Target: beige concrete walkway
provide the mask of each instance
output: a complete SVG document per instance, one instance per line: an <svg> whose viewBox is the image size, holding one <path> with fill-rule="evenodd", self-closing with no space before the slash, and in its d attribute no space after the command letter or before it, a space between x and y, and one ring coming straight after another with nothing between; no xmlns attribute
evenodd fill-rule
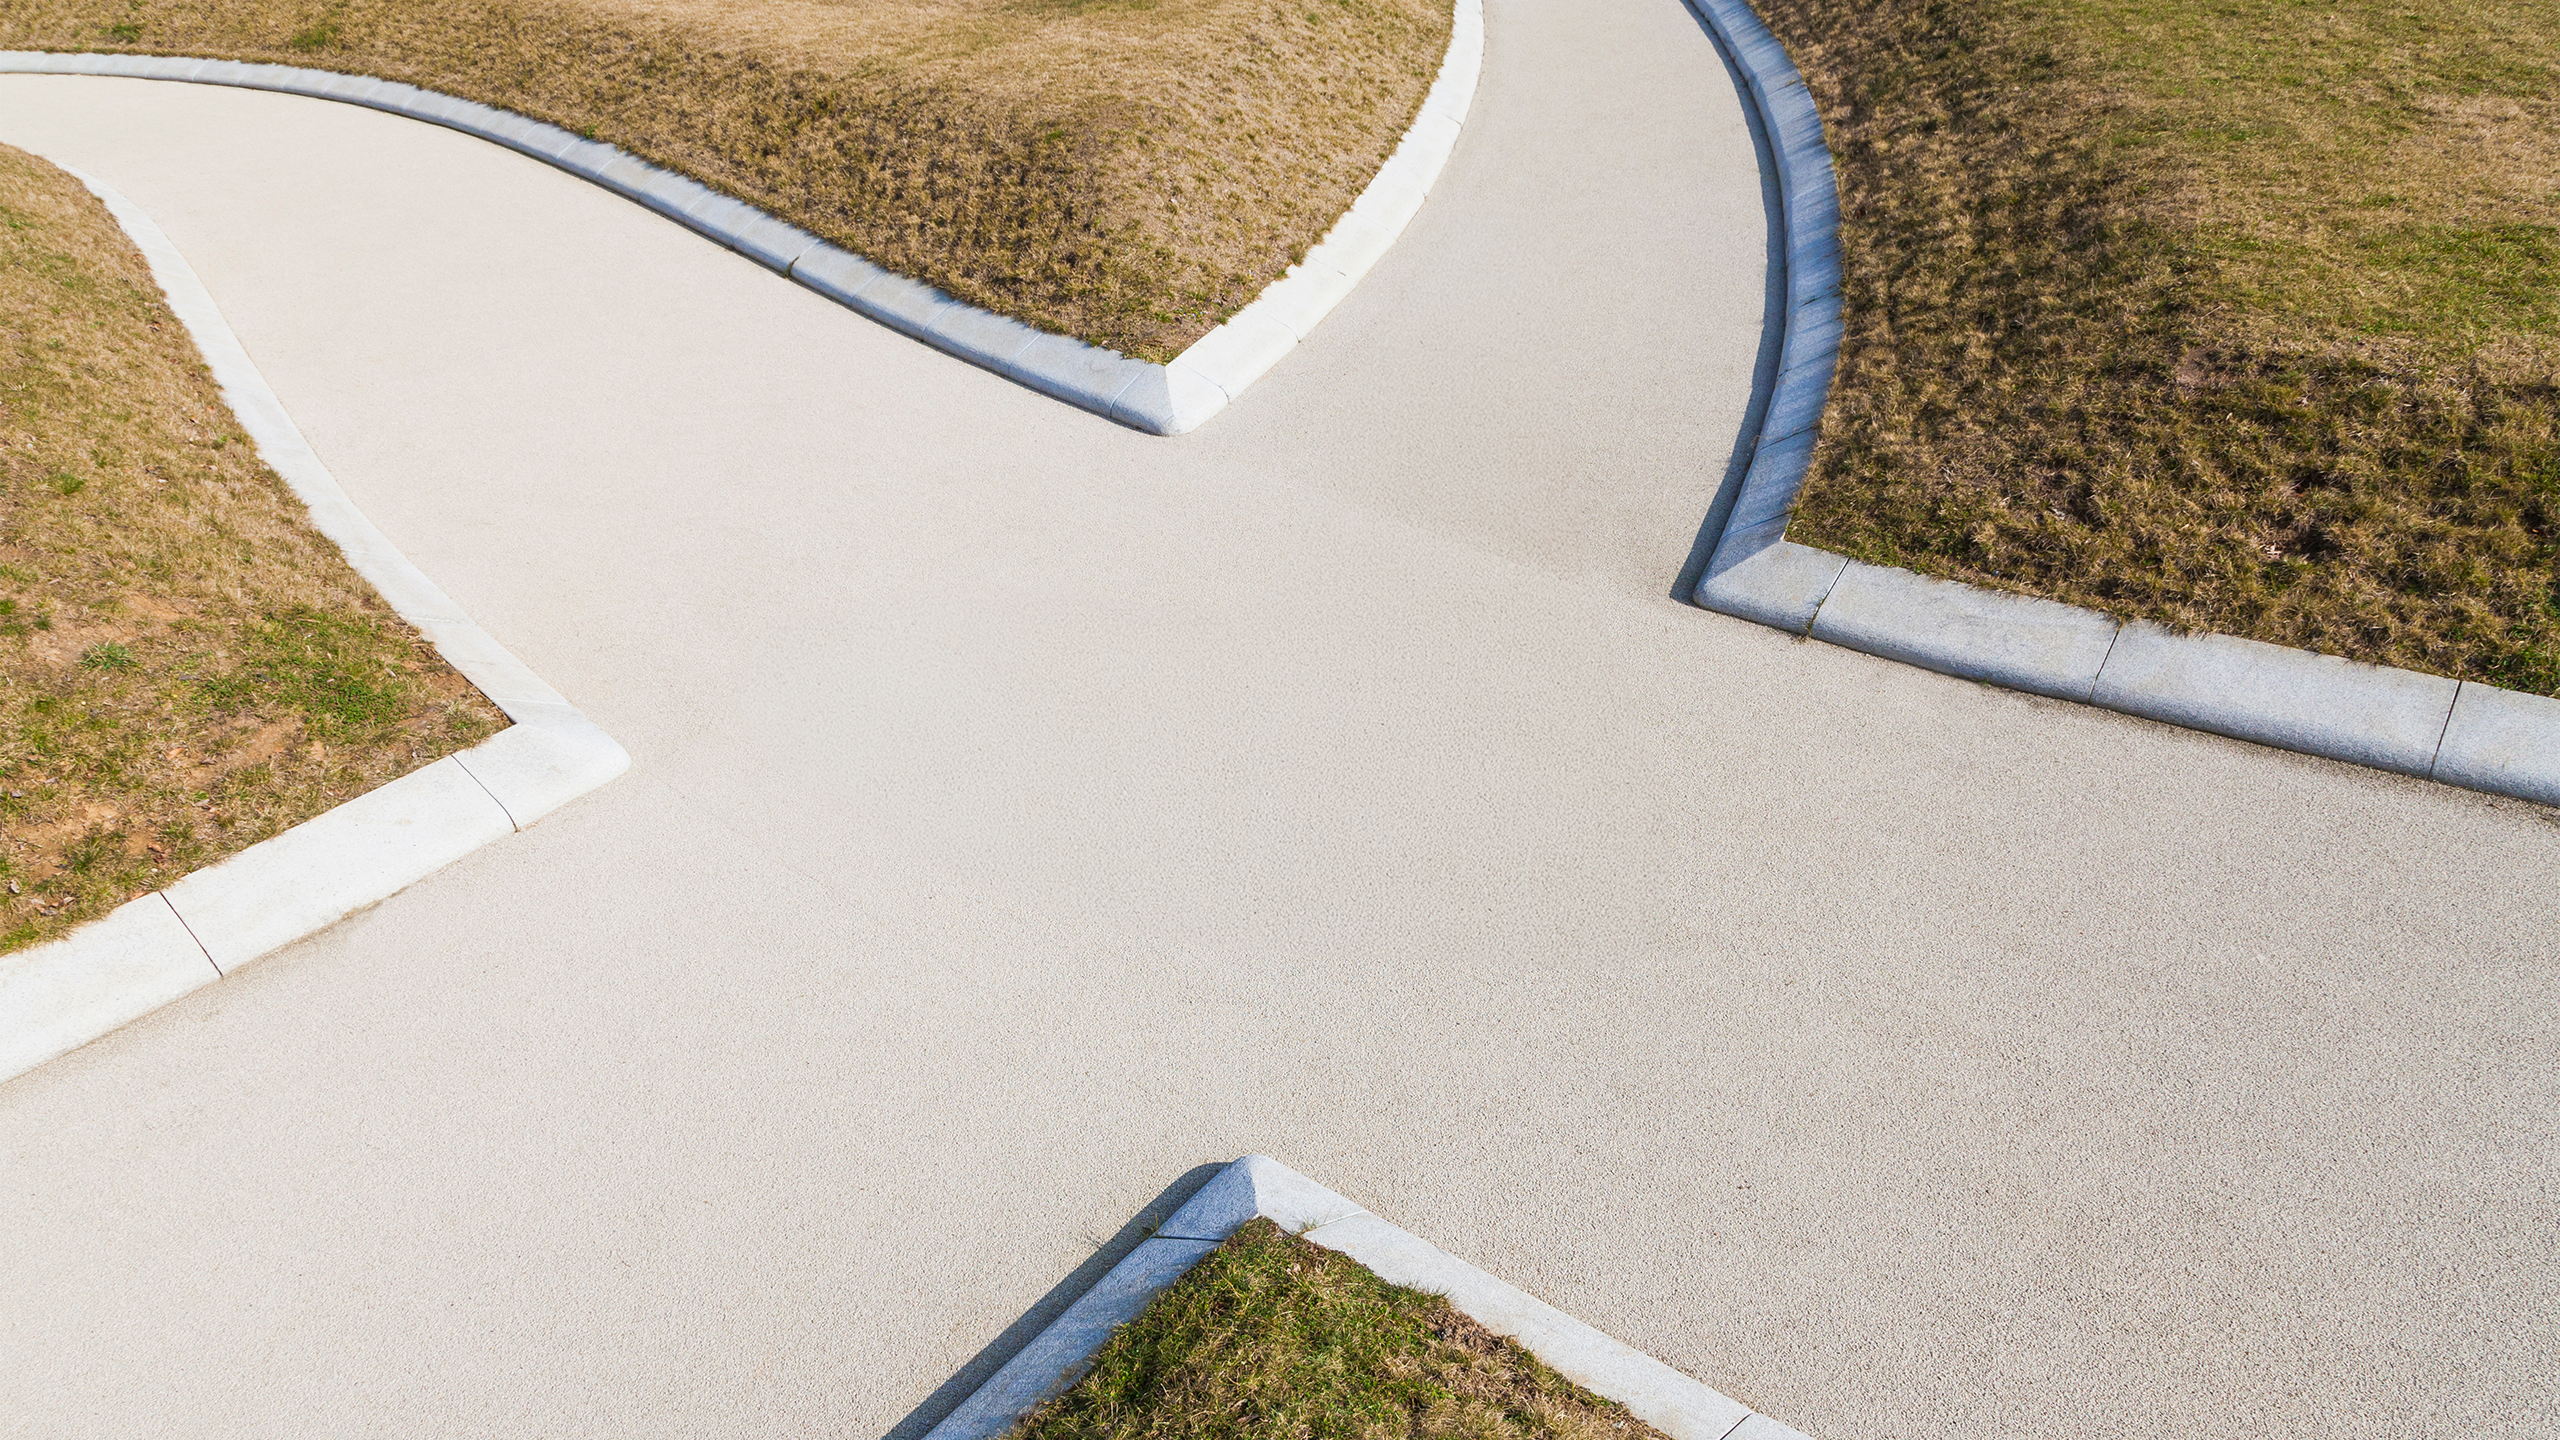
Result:
<svg viewBox="0 0 2560 1440"><path fill-rule="evenodd" d="M1762 230L1752 157L1725 72L1676 0L1495 0L1486 87L1445 182L1395 253L1307 345L1203 433L1139 437L918 348L575 180L451 133L326 103L136 81L0 80L0 137L102 174L168 229L344 485L428 573L633 751L634 772L528 834L0 1091L0 1434L35 1436L868 1436L886 1433L1191 1166L1264 1149L1438 1243L1823 1440L1903 1437L2548 1435L2555 1427L2554 892L2560 833L2550 812L1954 682L1682 608L1665 597L1732 441L1759 323Z"/></svg>

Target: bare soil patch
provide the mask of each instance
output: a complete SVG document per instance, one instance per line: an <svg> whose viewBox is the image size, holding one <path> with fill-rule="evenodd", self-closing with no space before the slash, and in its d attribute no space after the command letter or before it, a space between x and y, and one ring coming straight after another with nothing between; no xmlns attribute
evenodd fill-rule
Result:
<svg viewBox="0 0 2560 1440"><path fill-rule="evenodd" d="M505 719L370 590L238 431L188 333L170 312L140 256L96 199L68 175L25 153L0 146L0 952L43 940L501 729Z"/></svg>
<svg viewBox="0 0 2560 1440"><path fill-rule="evenodd" d="M516 111L609 141L779 215L878 263L989 309L1142 358L1168 360L1274 281L1344 213L1411 123L1444 55L1452 13L1441 0L306 0L20 0L0 10L0 46L56 50L121 50L289 63L395 79Z"/></svg>

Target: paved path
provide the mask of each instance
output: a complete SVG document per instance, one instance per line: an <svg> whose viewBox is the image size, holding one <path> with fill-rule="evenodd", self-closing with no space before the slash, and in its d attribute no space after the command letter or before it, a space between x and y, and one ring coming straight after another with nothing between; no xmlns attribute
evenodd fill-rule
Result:
<svg viewBox="0 0 2560 1440"><path fill-rule="evenodd" d="M1822 1440L1917 1436L2547 1435L2554 1426L2554 819L2546 811L1959 683L1696 612L1666 598L1736 426L1759 322L1762 228L1746 132L1712 49L1673 0L1496 0L1486 87L1444 184L1396 252L1307 345L1204 432L1171 443L1125 432L918 348L555 171L446 132L322 102L133 81L0 80L0 137L101 173L169 230L345 486L433 577L634 752L629 777L383 906L0 1090L0 1434L45 1436L878 1435L900 1425L1149 1201L1196 1166L1257 1148Z"/></svg>

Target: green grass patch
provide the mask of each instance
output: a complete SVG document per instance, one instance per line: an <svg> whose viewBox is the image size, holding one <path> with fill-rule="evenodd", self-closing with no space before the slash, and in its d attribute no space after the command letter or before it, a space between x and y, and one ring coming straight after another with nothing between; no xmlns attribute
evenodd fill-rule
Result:
<svg viewBox="0 0 2560 1440"><path fill-rule="evenodd" d="M23 153L0 147L0 952L40 941L496 731L504 720L369 590L249 446L233 443L230 417L188 335L160 298L144 263L96 200L68 176Z"/></svg>
<svg viewBox="0 0 2560 1440"><path fill-rule="evenodd" d="M1863 558L2142 617L2547 693L2560 692L2560 79L2560 6L2509 0L2424 7L2391 0L1929 0L1759 0L1813 86L1841 165L1845 337L1836 391L1797 518L1798 536Z"/></svg>
<svg viewBox="0 0 2560 1440"><path fill-rule="evenodd" d="M1009 1440L1459 1440L1664 1440L1614 1403L1573 1385L1514 1342L1494 1335L1437 1296L1389 1284L1348 1258L1257 1219L1244 1226L1110 1338L1080 1382L1024 1418Z"/></svg>
<svg viewBox="0 0 2560 1440"><path fill-rule="evenodd" d="M234 712L257 703L295 715L310 734L329 741L374 738L401 719L410 701L396 656L385 653L372 617L332 613L298 605L245 623L238 633L237 659L229 670L197 682L196 691L212 712Z"/></svg>

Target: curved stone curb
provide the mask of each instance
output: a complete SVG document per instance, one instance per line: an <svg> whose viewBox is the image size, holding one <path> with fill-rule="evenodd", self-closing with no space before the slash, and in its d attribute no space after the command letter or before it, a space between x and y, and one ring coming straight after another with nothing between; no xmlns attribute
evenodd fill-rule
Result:
<svg viewBox="0 0 2560 1440"><path fill-rule="evenodd" d="M1782 47L1745 0L1691 0L1742 78L1775 171L1780 234L1771 248L1783 270L1783 339L1772 388L1742 485L1697 590L1699 597L1720 592L1726 573L1781 544L1795 496L1805 476L1835 368L1841 334L1837 183L1814 99Z"/></svg>
<svg viewBox="0 0 2560 1440"><path fill-rule="evenodd" d="M1295 346L1374 264L1414 216L1451 152L1480 75L1484 33L1480 0L1456 0L1451 42L1434 85L1398 148L1340 221L1280 281L1165 366L1137 360L980 309L887 270L753 207L607 144L504 110L397 82L293 66L191 58L106 53L0 52L0 73L88 75L227 85L351 103L451 128L536 158L626 197L842 305L968 362L1137 430L1167 436L1185 433L1212 417Z"/></svg>
<svg viewBox="0 0 2560 1440"><path fill-rule="evenodd" d="M1739 493L1692 598L1704 608L1944 673L2274 746L2560 806L2560 701L2223 635L2180 635L2149 623L2124 624L2095 611L1872 565L1783 538L1811 458L1836 361L1841 332L1837 184L1812 98L1782 47L1744 0L1693 0L1742 76L1766 137L1780 195L1786 303L1781 361Z"/></svg>
<svg viewBox="0 0 2560 1440"><path fill-rule="evenodd" d="M314 526L344 552L354 569L515 723L479 746L450 755L116 910L58 940L0 960L0 1081L15 1076L400 890L492 840L516 832L629 768L628 754L475 623L396 549L346 496L267 386L188 263L146 214L99 180L71 171L101 199L146 258L172 309L194 338L230 407L264 459L307 505Z"/></svg>
<svg viewBox="0 0 2560 1440"><path fill-rule="evenodd" d="M1481 73L1484 32L1481 0L1456 0L1450 46L1434 84L1411 127L1371 183L1319 244L1260 296L1162 368L1162 393L1154 390L1152 376L1124 396L1113 417L1138 428L1171 435L1196 427L1240 394L1305 338L1386 252L1417 213L1452 152Z"/></svg>
<svg viewBox="0 0 2560 1440"><path fill-rule="evenodd" d="M1389 1282L1446 1296L1454 1307L1499 1334L1510 1336L1559 1372L1680 1440L1801 1440L1805 1437L1386 1222L1266 1155L1247 1155L1227 1167L927 1434L924 1440L993 1440L1033 1407L1075 1383L1107 1338L1240 1226L1258 1216L1354 1259Z"/></svg>

